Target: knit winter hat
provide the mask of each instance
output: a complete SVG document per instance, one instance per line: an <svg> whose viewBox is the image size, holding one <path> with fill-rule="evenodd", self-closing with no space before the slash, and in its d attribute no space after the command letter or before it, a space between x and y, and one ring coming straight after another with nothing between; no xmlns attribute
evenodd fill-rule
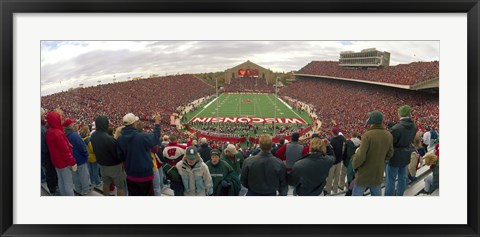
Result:
<svg viewBox="0 0 480 237"><path fill-rule="evenodd" d="M383 122L383 114L381 112L377 111L371 111L373 112L369 112L368 115L369 117L367 123L370 124L382 124Z"/></svg>
<svg viewBox="0 0 480 237"><path fill-rule="evenodd" d="M217 149L212 149L210 153L211 156L216 155L216 156L220 156L221 152Z"/></svg>
<svg viewBox="0 0 480 237"><path fill-rule="evenodd" d="M404 106L399 107L398 112L398 114L402 117L410 117L411 113L411 107L407 105L402 105Z"/></svg>

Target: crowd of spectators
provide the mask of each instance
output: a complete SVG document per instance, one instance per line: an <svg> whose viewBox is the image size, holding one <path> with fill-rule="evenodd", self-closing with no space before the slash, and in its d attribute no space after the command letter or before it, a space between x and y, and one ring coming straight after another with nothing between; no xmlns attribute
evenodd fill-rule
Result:
<svg viewBox="0 0 480 237"><path fill-rule="evenodd" d="M425 62L414 62L407 64L400 64L395 66L391 66L383 68L373 69L352 69L344 68L338 65L338 62L334 61L312 61L296 73L299 74L304 74L351 79L356 80L362 80L403 85L413 85L417 83L434 79L439 78L439 61Z"/></svg>
<svg viewBox="0 0 480 237"><path fill-rule="evenodd" d="M439 99L438 94L432 94L387 87L382 86L368 85L360 83L327 79L313 78L303 78L290 85L281 89L279 93L280 97L287 96L304 102L313 105L314 111L322 122L321 129L326 131L330 130L334 127L339 127L348 138L352 132L362 132L364 131L367 118L366 115L369 111L378 110L384 114L385 125L392 122L397 122L398 116L395 109L404 104L409 104L412 108L412 116L417 126L423 128L432 127L438 130L439 118Z"/></svg>
<svg viewBox="0 0 480 237"><path fill-rule="evenodd" d="M183 75L144 79L133 81L114 83L84 88L79 88L42 97L41 106L49 111L59 108L64 110L66 117L73 118L80 124L92 124L97 115L106 115L111 122L111 127L118 127L122 125L122 117L128 113L133 113L139 117L142 121L148 121L152 119L152 113L157 112L161 113L162 119L161 130L165 133L176 132L176 128L170 126L170 114L177 112L178 107L205 96L210 95L215 93L215 89L193 76L188 74ZM147 127L144 129L148 130L152 129L150 123L145 123Z"/></svg>
<svg viewBox="0 0 480 237"><path fill-rule="evenodd" d="M224 91L227 92L255 92L268 93L272 93L274 92L274 88L272 84L267 84L267 83L266 79L262 78L250 77L244 77L240 78L232 78L230 84L225 84L224 87Z"/></svg>

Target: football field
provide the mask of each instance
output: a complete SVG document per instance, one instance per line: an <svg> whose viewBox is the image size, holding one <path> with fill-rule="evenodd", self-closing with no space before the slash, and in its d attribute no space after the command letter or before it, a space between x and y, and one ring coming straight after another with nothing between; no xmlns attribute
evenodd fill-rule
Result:
<svg viewBox="0 0 480 237"><path fill-rule="evenodd" d="M271 123L274 121L278 124L310 124L311 120L306 112L302 112L291 108L280 99L277 99L274 94L222 94L216 99L207 104L202 106L188 116L189 121L194 122L207 122L244 123L246 122L256 124L267 123Z"/></svg>

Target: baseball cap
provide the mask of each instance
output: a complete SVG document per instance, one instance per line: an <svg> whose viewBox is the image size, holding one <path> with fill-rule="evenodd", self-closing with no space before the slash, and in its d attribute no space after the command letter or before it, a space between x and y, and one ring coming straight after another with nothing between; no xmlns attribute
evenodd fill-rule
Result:
<svg viewBox="0 0 480 237"><path fill-rule="evenodd" d="M126 114L123 118L124 125L130 125L139 120L139 118L132 113L127 113L129 114Z"/></svg>
<svg viewBox="0 0 480 237"><path fill-rule="evenodd" d="M186 157L189 159L196 159L198 156L198 151L196 147L195 146L191 146L186 149Z"/></svg>
<svg viewBox="0 0 480 237"><path fill-rule="evenodd" d="M69 118L68 118L66 119L65 120L63 126L66 127L67 127L73 123L75 123L75 121Z"/></svg>

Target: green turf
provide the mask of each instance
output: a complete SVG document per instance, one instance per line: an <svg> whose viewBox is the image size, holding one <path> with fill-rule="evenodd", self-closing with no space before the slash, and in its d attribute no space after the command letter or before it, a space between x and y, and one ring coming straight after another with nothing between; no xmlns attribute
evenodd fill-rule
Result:
<svg viewBox="0 0 480 237"><path fill-rule="evenodd" d="M206 108L204 108L206 104L204 104L196 111L187 115L187 121L194 117L243 117L247 116L249 117L272 118L276 117L279 118L303 118L310 125L311 120L306 112L301 113L300 111L294 109L290 109L272 94L221 94L219 98L212 103ZM276 107L276 113L274 112Z"/></svg>

